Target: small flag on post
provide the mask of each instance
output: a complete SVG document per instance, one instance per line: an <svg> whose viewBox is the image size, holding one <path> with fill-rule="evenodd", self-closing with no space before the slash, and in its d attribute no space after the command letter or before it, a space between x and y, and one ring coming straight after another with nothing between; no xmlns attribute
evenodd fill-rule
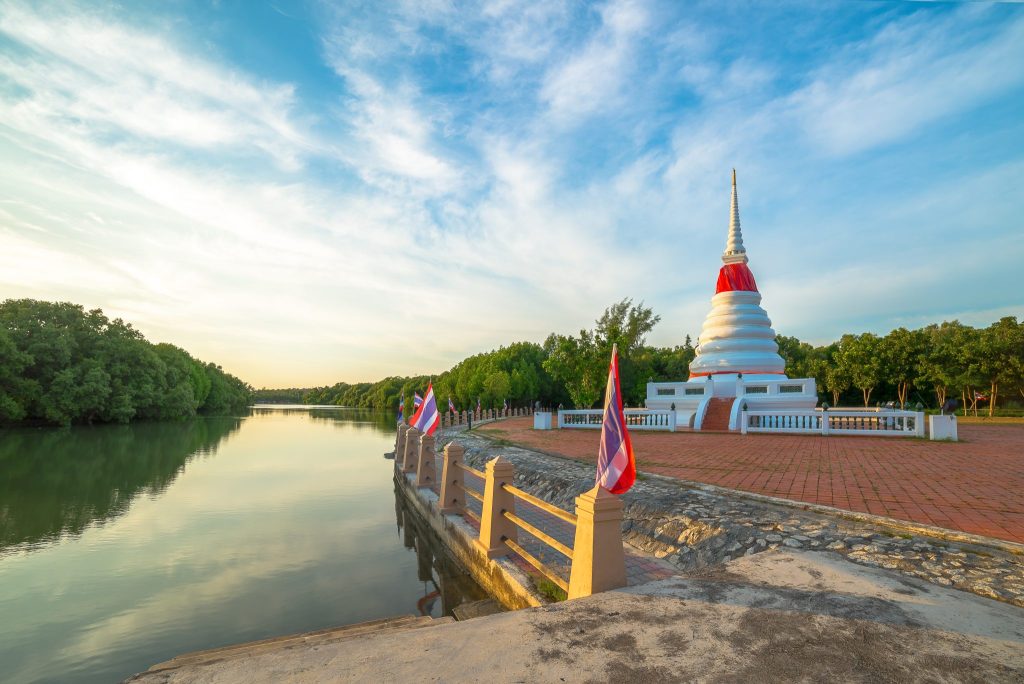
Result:
<svg viewBox="0 0 1024 684"><path fill-rule="evenodd" d="M397 417L397 423L400 425L403 421L404 396L399 398Z"/></svg>
<svg viewBox="0 0 1024 684"><path fill-rule="evenodd" d="M626 425L622 404L617 353L617 345L613 345L605 398L601 438L597 466L596 483L614 494L622 494L629 490L635 482L636 474L635 459Z"/></svg>
<svg viewBox="0 0 1024 684"><path fill-rule="evenodd" d="M456 409L452 401L451 397L449 397L448 400L448 406L449 410L452 414L456 414Z"/></svg>
<svg viewBox="0 0 1024 684"><path fill-rule="evenodd" d="M411 420L411 426L431 436L440 424L440 415L437 408L433 391L432 384L430 384L425 397L417 410Z"/></svg>
<svg viewBox="0 0 1024 684"><path fill-rule="evenodd" d="M414 409L418 409L422 405L424 400L418 393L419 392L414 392L414 399L413 397L414 405Z"/></svg>

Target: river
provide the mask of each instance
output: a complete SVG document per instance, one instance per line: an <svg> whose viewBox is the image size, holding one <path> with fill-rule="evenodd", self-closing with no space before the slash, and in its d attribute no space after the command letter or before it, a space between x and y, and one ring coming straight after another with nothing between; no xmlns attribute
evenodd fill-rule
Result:
<svg viewBox="0 0 1024 684"><path fill-rule="evenodd" d="M429 536L410 523L396 498L391 476L393 462L381 456L393 446L394 426L391 416L342 408L254 407L247 416L113 426L0 430L0 682L114 682L184 652L402 614L446 614L461 601L483 598L484 593L439 553Z"/></svg>

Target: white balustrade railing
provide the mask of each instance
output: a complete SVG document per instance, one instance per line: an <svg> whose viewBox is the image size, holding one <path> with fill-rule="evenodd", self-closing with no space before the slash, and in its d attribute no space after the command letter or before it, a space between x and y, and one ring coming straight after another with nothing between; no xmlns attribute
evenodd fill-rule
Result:
<svg viewBox="0 0 1024 684"><path fill-rule="evenodd" d="M771 410L743 411L740 415L740 431L744 434L751 432L774 433L831 434L924 437L924 413L894 410L882 410L875 412L852 410L833 410L825 411L815 410Z"/></svg>
<svg viewBox="0 0 1024 684"><path fill-rule="evenodd" d="M624 413L627 429L676 432L676 412L671 410L625 409ZM600 429L603 421L603 411L598 409L590 410L558 410L558 428L567 428Z"/></svg>

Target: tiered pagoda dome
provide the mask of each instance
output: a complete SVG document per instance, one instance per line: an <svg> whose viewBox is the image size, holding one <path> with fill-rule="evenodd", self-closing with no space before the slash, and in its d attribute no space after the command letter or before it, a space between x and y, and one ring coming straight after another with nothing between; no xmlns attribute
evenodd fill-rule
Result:
<svg viewBox="0 0 1024 684"><path fill-rule="evenodd" d="M690 365L691 380L707 376L730 375L742 373L744 377L764 375L785 378L785 362L779 354L775 340L776 334L764 309L760 307L761 299L754 277L747 264L748 260L743 243L740 224L735 170L733 169L730 226L711 310L705 320L696 349L696 356Z"/></svg>

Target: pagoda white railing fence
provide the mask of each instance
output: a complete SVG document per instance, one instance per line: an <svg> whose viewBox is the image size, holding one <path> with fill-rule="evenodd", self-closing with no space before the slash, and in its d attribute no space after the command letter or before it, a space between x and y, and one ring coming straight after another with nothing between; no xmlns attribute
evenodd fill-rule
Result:
<svg viewBox="0 0 1024 684"><path fill-rule="evenodd" d="M671 410L626 409L624 411L627 428L631 430L643 430L676 432L676 412ZM586 410L558 410L558 428L601 429L603 416L603 410L598 409Z"/></svg>
<svg viewBox="0 0 1024 684"><path fill-rule="evenodd" d="M899 410L865 411L861 410L813 410L771 410L741 411L740 416L740 433L784 433L829 435L834 434L880 436L900 436L925 437L925 413Z"/></svg>

